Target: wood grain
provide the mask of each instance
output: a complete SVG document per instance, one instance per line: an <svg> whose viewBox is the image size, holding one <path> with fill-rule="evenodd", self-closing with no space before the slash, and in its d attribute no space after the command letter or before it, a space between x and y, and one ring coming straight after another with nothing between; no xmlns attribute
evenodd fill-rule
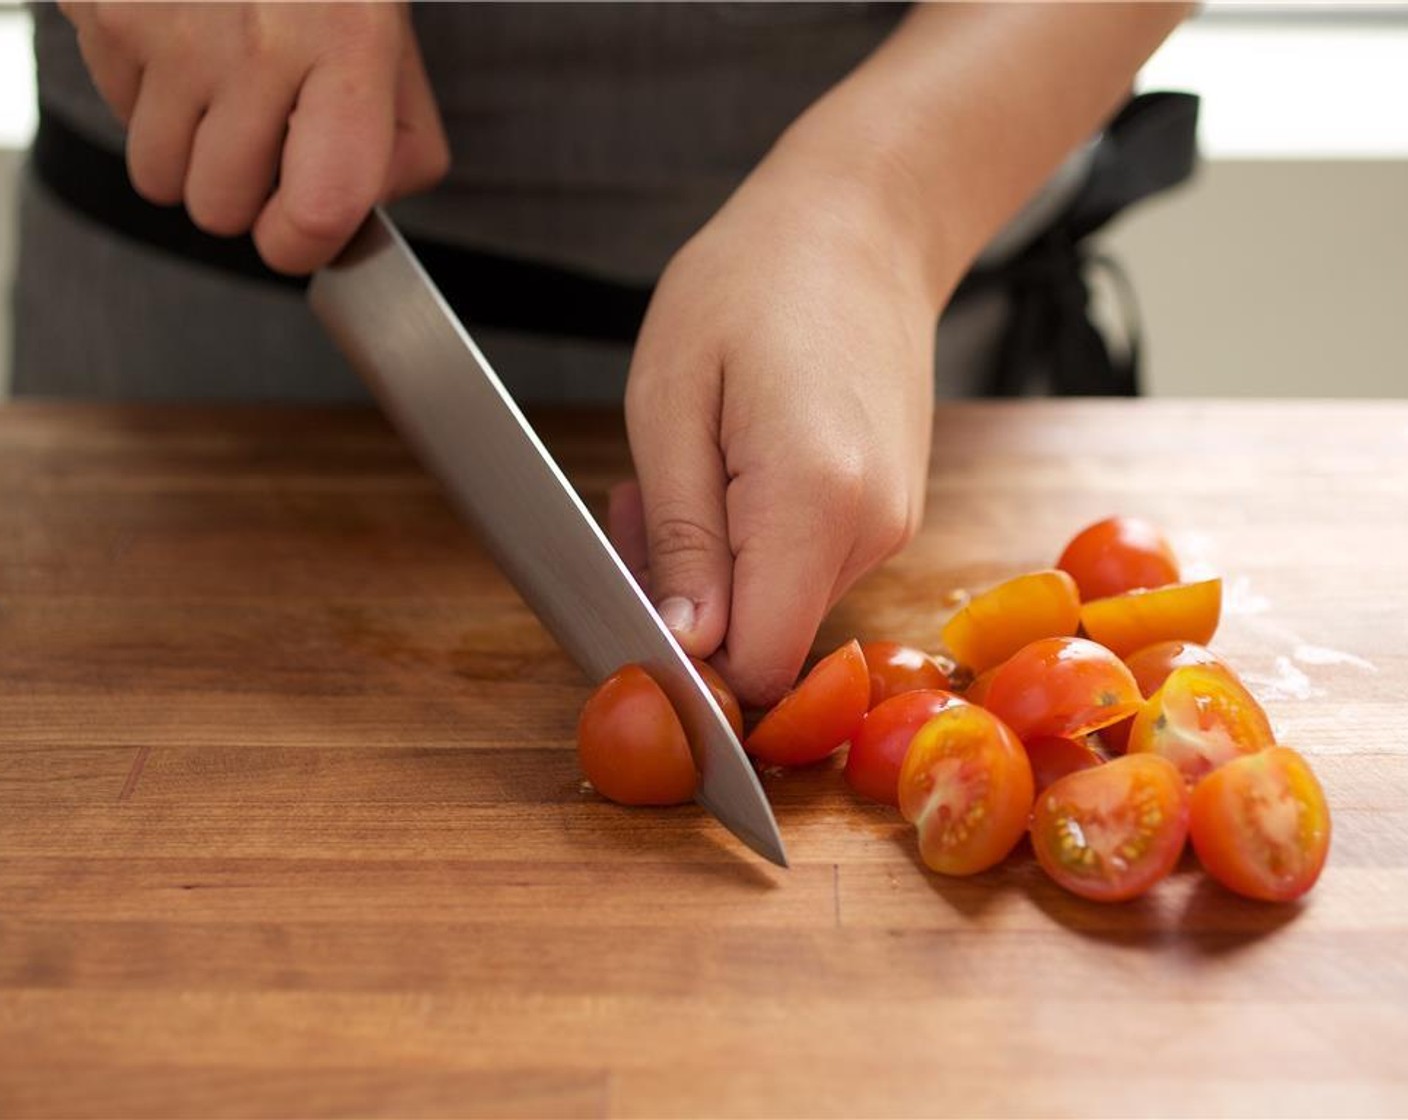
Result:
<svg viewBox="0 0 1408 1120"><path fill-rule="evenodd" d="M1115 511L1139 513L1168 526L1188 569L1225 575L1228 610L1215 644L1254 684L1282 738L1312 755L1336 815L1332 859L1320 886L1298 906L1258 906L1207 882L1191 858L1148 899L1114 908L1082 903L1046 882L1024 851L975 880L943 880L924 871L894 814L853 800L832 764L764 778L795 864L789 873L758 863L700 810L620 811L581 788L571 737L585 686L380 419L365 410L189 409L16 404L0 409L0 1116L359 1116L1406 1115L1408 1107L1408 594L1408 403L1033 402L950 406L938 417L927 523L912 548L861 583L824 624L818 651L856 633L934 645L952 593L1050 562L1074 528ZM549 413L539 427L594 511L629 464L617 418Z"/></svg>

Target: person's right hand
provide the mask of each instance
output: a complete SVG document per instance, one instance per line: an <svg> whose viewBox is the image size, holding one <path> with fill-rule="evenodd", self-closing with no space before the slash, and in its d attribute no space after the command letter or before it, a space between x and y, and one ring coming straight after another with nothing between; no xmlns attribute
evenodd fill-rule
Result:
<svg viewBox="0 0 1408 1120"><path fill-rule="evenodd" d="M71 2L60 5L77 30L80 48L97 88L127 129L127 164L134 187L147 200L164 205L183 203L195 224L212 235L233 236L252 231L258 250L270 267L288 274L310 273L332 259L378 202L430 187L449 170L449 149L404 4L148 4Z"/></svg>

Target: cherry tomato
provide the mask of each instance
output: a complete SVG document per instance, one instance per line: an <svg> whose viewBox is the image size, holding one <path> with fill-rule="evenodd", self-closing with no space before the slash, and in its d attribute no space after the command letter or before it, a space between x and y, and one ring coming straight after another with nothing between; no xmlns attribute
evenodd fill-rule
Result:
<svg viewBox="0 0 1408 1120"><path fill-rule="evenodd" d="M1122 661L1107 649L1088 640L1076 638L1048 638L1029 644L998 668L988 688L984 706L998 716L1024 741L1040 737L1076 738L1115 722L1137 711L1141 700L1132 674Z"/></svg>
<svg viewBox="0 0 1408 1120"><path fill-rule="evenodd" d="M1178 639L1204 645L1215 633L1220 617L1222 580L1213 579L1196 583L1178 584L1085 602L1080 611L1081 624L1087 636L1124 657L1152 643Z"/></svg>
<svg viewBox="0 0 1408 1120"><path fill-rule="evenodd" d="M709 689L737 738L742 738L743 719L740 705L732 690L717 671L707 663L697 658L691 658L691 662Z"/></svg>
<svg viewBox="0 0 1408 1120"><path fill-rule="evenodd" d="M1024 743L1032 769L1037 796L1057 781L1071 773L1103 765L1105 760L1086 739L1075 740L1055 737L1041 737Z"/></svg>
<svg viewBox="0 0 1408 1120"><path fill-rule="evenodd" d="M1031 828L1033 847L1041 866L1058 884L1083 897L1098 901L1121 901L1136 897L1167 876L1179 859L1188 830L1188 793L1176 768L1164 759L1145 755L1123 757L1093 769L1079 771L1059 780L1037 798Z"/></svg>
<svg viewBox="0 0 1408 1120"><path fill-rule="evenodd" d="M1129 734L1128 754L1155 753L1175 763L1190 787L1219 766L1245 754L1255 753L1274 744L1274 736L1263 708L1229 670L1216 665L1193 665L1173 669L1161 687L1140 708Z"/></svg>
<svg viewBox="0 0 1408 1120"><path fill-rule="evenodd" d="M1033 785L1030 764L1020 742L1000 720L978 706L960 702L944 710L924 724L915 735L903 762L899 784L899 805L904 818L917 826L921 856L929 868L948 875L971 875L990 868L1007 856L1021 839L1031 812Z"/></svg>
<svg viewBox="0 0 1408 1120"><path fill-rule="evenodd" d="M1209 664L1229 668L1218 656L1201 645L1173 639L1141 648L1124 659L1134 676L1142 696L1147 699L1160 688L1171 671L1184 665ZM1125 753L1134 717L1130 717L1101 730L1100 737L1106 748L1116 753Z"/></svg>
<svg viewBox="0 0 1408 1120"><path fill-rule="evenodd" d="M865 715L852 739L844 771L845 780L861 796L896 807L899 803L898 786L901 767L913 736L930 718L949 707L965 702L953 693L940 690L914 690L892 697L873 708Z"/></svg>
<svg viewBox="0 0 1408 1120"><path fill-rule="evenodd" d="M1201 863L1210 875L1233 892L1267 901L1287 901L1300 897L1314 885L1326 861L1332 827L1323 791L1306 761L1294 749L1274 747L1233 760L1206 776L1193 791L1190 807L1190 836Z"/></svg>
<svg viewBox="0 0 1408 1120"><path fill-rule="evenodd" d="M872 709L887 699L914 690L948 690L950 686L949 676L935 658L920 650L889 641L873 641L860 644L868 668L871 688L869 704Z"/></svg>
<svg viewBox="0 0 1408 1120"><path fill-rule="evenodd" d="M627 665L605 680L589 697L580 714L577 736L579 760L584 775L604 798L629 805L674 805L693 799L697 777L687 738L672 705L659 685L639 665Z"/></svg>
<svg viewBox="0 0 1408 1120"><path fill-rule="evenodd" d="M1076 585L1069 575L1056 569L1022 575L1006 581L973 598L953 615L942 629L943 640L957 661L979 673L1001 663L1024 646L1041 638L1075 635L1079 623L1080 601Z"/></svg>
<svg viewBox="0 0 1408 1120"><path fill-rule="evenodd" d="M982 706L986 706L986 699L992 680L996 674L998 666L978 674L963 693L965 699L972 703Z"/></svg>
<svg viewBox="0 0 1408 1120"><path fill-rule="evenodd" d="M854 734L869 706L870 678L859 643L852 640L820 661L797 688L783 697L762 719L745 741L746 751L763 761L777 765L796 766L820 761L838 748Z"/></svg>
<svg viewBox="0 0 1408 1120"><path fill-rule="evenodd" d="M1087 527L1069 542L1057 563L1058 568L1070 574L1078 586L1082 600L1093 600L1121 594L1139 588L1153 588L1176 582L1179 578L1178 563L1165 537L1154 525L1136 518L1113 517Z"/></svg>

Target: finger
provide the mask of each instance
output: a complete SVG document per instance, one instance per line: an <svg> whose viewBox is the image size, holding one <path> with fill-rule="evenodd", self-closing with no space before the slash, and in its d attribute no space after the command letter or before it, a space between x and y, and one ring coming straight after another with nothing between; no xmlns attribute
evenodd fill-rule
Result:
<svg viewBox="0 0 1408 1120"><path fill-rule="evenodd" d="M387 62L362 55L348 55L316 66L302 82L283 148L280 185L255 222L254 237L261 255L274 270L295 275L307 274L329 262L352 235L379 198L386 179L394 135L395 69Z"/></svg>
<svg viewBox="0 0 1408 1120"><path fill-rule="evenodd" d="M651 597L686 654L703 658L712 654L722 641L728 625L733 560L725 504L727 477L718 441L719 381L716 374L666 378L655 372L647 341L637 350L637 361L646 363L628 379L626 410L628 432L641 492Z"/></svg>
<svg viewBox="0 0 1408 1120"><path fill-rule="evenodd" d="M195 135L205 110L205 99L194 89L153 67L146 70L128 123L126 158L129 177L136 191L150 202L165 206L176 205L182 200Z"/></svg>
<svg viewBox="0 0 1408 1120"><path fill-rule="evenodd" d="M398 74L396 102L396 131L388 177L383 193L388 200L430 189L449 172L451 155L449 145L414 33L407 27L406 48Z"/></svg>
<svg viewBox="0 0 1408 1120"><path fill-rule="evenodd" d="M142 81L142 65L136 58L130 55L88 17L89 8L85 5L75 5L69 17L77 26L79 49L94 85L115 116L124 126L129 123Z"/></svg>
<svg viewBox="0 0 1408 1120"><path fill-rule="evenodd" d="M279 81L266 72L261 81L238 83L219 92L195 132L183 191L187 209L194 223L207 232L221 236L235 236L249 231L273 192L279 158L297 91L292 81Z"/></svg>
<svg viewBox="0 0 1408 1120"><path fill-rule="evenodd" d="M643 507L639 483L634 480L628 480L613 486L609 494L607 517L607 531L611 542L640 587L648 592L648 554Z"/></svg>

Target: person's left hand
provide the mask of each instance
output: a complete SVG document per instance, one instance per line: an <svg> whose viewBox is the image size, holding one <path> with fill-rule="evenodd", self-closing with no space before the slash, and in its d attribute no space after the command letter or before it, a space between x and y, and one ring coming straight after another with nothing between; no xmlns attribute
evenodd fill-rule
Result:
<svg viewBox="0 0 1408 1120"><path fill-rule="evenodd" d="M921 522L931 430L936 302L925 276L920 251L876 194L830 171L781 161L763 164L717 215L673 258L657 289L636 346L627 387L625 418L640 483L626 483L612 495L608 529L686 652L713 660L746 705L771 704L794 682L826 612L857 579L905 545Z"/></svg>

